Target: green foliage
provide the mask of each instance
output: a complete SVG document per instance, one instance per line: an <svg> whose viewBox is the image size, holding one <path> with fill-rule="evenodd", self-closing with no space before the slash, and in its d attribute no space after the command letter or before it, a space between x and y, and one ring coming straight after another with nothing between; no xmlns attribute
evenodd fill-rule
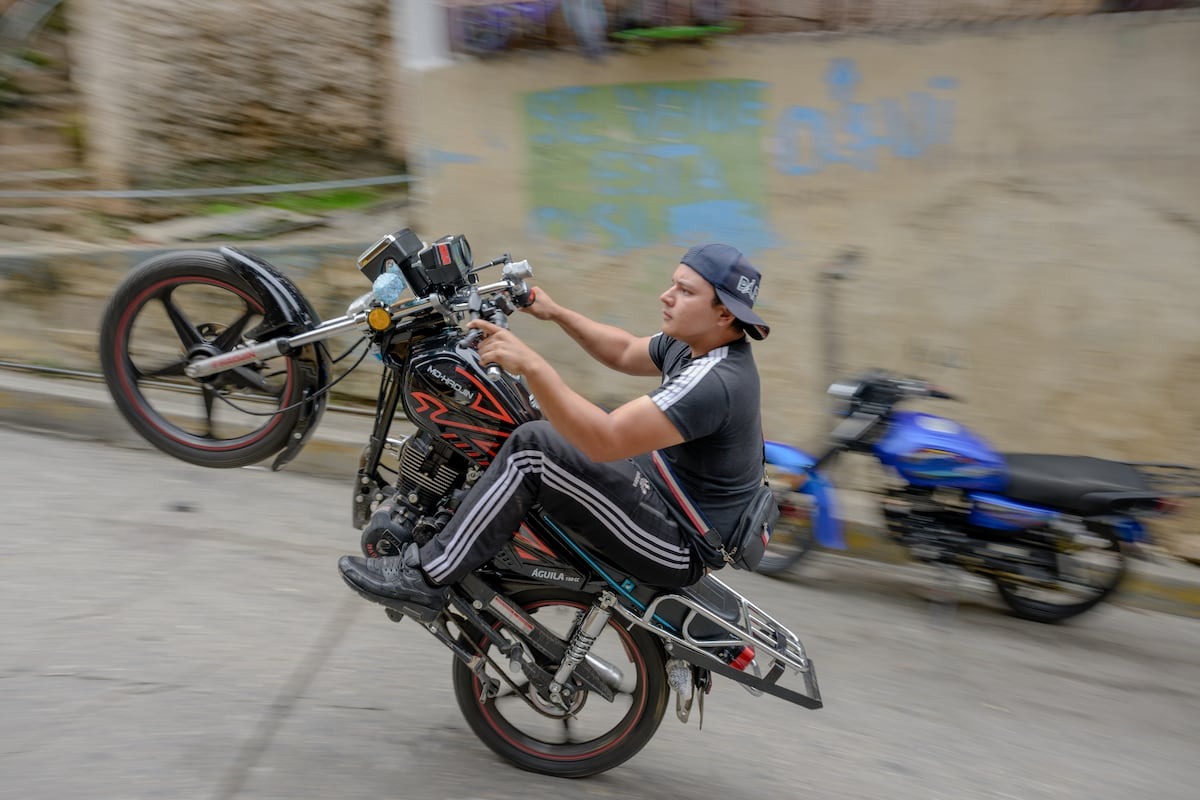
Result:
<svg viewBox="0 0 1200 800"><path fill-rule="evenodd" d="M41 67L50 67L56 65L55 59L40 51L32 49L24 49L19 54L19 58L24 61L34 66Z"/></svg>
<svg viewBox="0 0 1200 800"><path fill-rule="evenodd" d="M373 187L351 188L321 192L287 194L277 195L269 201L269 205L300 213L317 213L366 207L383 197L383 192Z"/></svg>
<svg viewBox="0 0 1200 800"><path fill-rule="evenodd" d="M194 213L204 216L212 216L237 212L260 206L279 208L298 213L318 215L326 212L364 208L388 196L388 192L372 187L362 188L256 196L242 200L225 200L206 203L194 209Z"/></svg>
<svg viewBox="0 0 1200 800"><path fill-rule="evenodd" d="M214 216L242 211L250 207L253 204L241 204L226 202L216 202L206 204L196 210L198 214L204 216Z"/></svg>

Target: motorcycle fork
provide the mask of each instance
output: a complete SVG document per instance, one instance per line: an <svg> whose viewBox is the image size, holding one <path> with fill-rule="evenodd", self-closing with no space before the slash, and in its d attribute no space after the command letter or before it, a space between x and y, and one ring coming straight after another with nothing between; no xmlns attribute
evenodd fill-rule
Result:
<svg viewBox="0 0 1200 800"><path fill-rule="evenodd" d="M388 442L388 435L399 403L401 386L398 372L392 369L385 368L381 377L375 419L369 441L362 453L356 477L356 488L353 501L352 518L354 527L361 530L370 518L372 501L383 499L381 492L388 484L379 474L379 465Z"/></svg>

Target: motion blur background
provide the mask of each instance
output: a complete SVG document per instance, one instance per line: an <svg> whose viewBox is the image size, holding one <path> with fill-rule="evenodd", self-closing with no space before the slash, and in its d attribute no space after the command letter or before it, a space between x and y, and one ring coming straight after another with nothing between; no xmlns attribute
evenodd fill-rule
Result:
<svg viewBox="0 0 1200 800"><path fill-rule="evenodd" d="M163 249L238 239L282 268L329 317L366 288L352 261L362 247L391 230L411 225L425 238L466 233L480 261L507 251L533 262L538 282L564 301L601 320L648 333L656 327L658 292L683 249L702 240L725 240L745 250L767 275L760 301L775 334L756 349L764 380L767 436L812 447L828 428L823 390L837 376L875 365L936 380L969 401L949 412L1007 451L1062 452L1131 460L1195 463L1200 445L1200 57L1197 3L1076 0L529 0L0 0L0 361L96 371L96 329L103 302L130 266ZM556 330L522 326L576 387L601 403L618 403L644 388L583 360ZM373 402L375 373L339 384L339 402ZM325 180L318 191L239 194L229 187L292 185ZM1184 516L1167 542L1177 553L1199 552Z"/></svg>

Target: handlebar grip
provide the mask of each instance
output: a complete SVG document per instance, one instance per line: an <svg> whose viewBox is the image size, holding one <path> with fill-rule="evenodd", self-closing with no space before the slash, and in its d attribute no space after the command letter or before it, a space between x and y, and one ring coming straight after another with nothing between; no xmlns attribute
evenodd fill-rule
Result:
<svg viewBox="0 0 1200 800"><path fill-rule="evenodd" d="M512 299L515 305L520 308L526 308L532 305L536 300L536 286L521 294L514 294Z"/></svg>
<svg viewBox="0 0 1200 800"><path fill-rule="evenodd" d="M506 329L508 328L508 317L504 310L497 307L489 316L486 320L499 327Z"/></svg>

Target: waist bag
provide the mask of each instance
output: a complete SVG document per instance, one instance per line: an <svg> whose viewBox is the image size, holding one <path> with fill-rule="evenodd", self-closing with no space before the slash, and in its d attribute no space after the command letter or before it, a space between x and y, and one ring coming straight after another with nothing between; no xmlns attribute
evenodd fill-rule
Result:
<svg viewBox="0 0 1200 800"><path fill-rule="evenodd" d="M652 454L653 463L670 489L678 508L672 507L680 522L698 544L697 550L708 567L718 568L728 564L738 569L754 570L760 562L769 541L771 530L780 513L771 487L765 483L757 489L742 513L728 538L723 538L718 531L709 525L700 511L691 501L658 451Z"/></svg>

